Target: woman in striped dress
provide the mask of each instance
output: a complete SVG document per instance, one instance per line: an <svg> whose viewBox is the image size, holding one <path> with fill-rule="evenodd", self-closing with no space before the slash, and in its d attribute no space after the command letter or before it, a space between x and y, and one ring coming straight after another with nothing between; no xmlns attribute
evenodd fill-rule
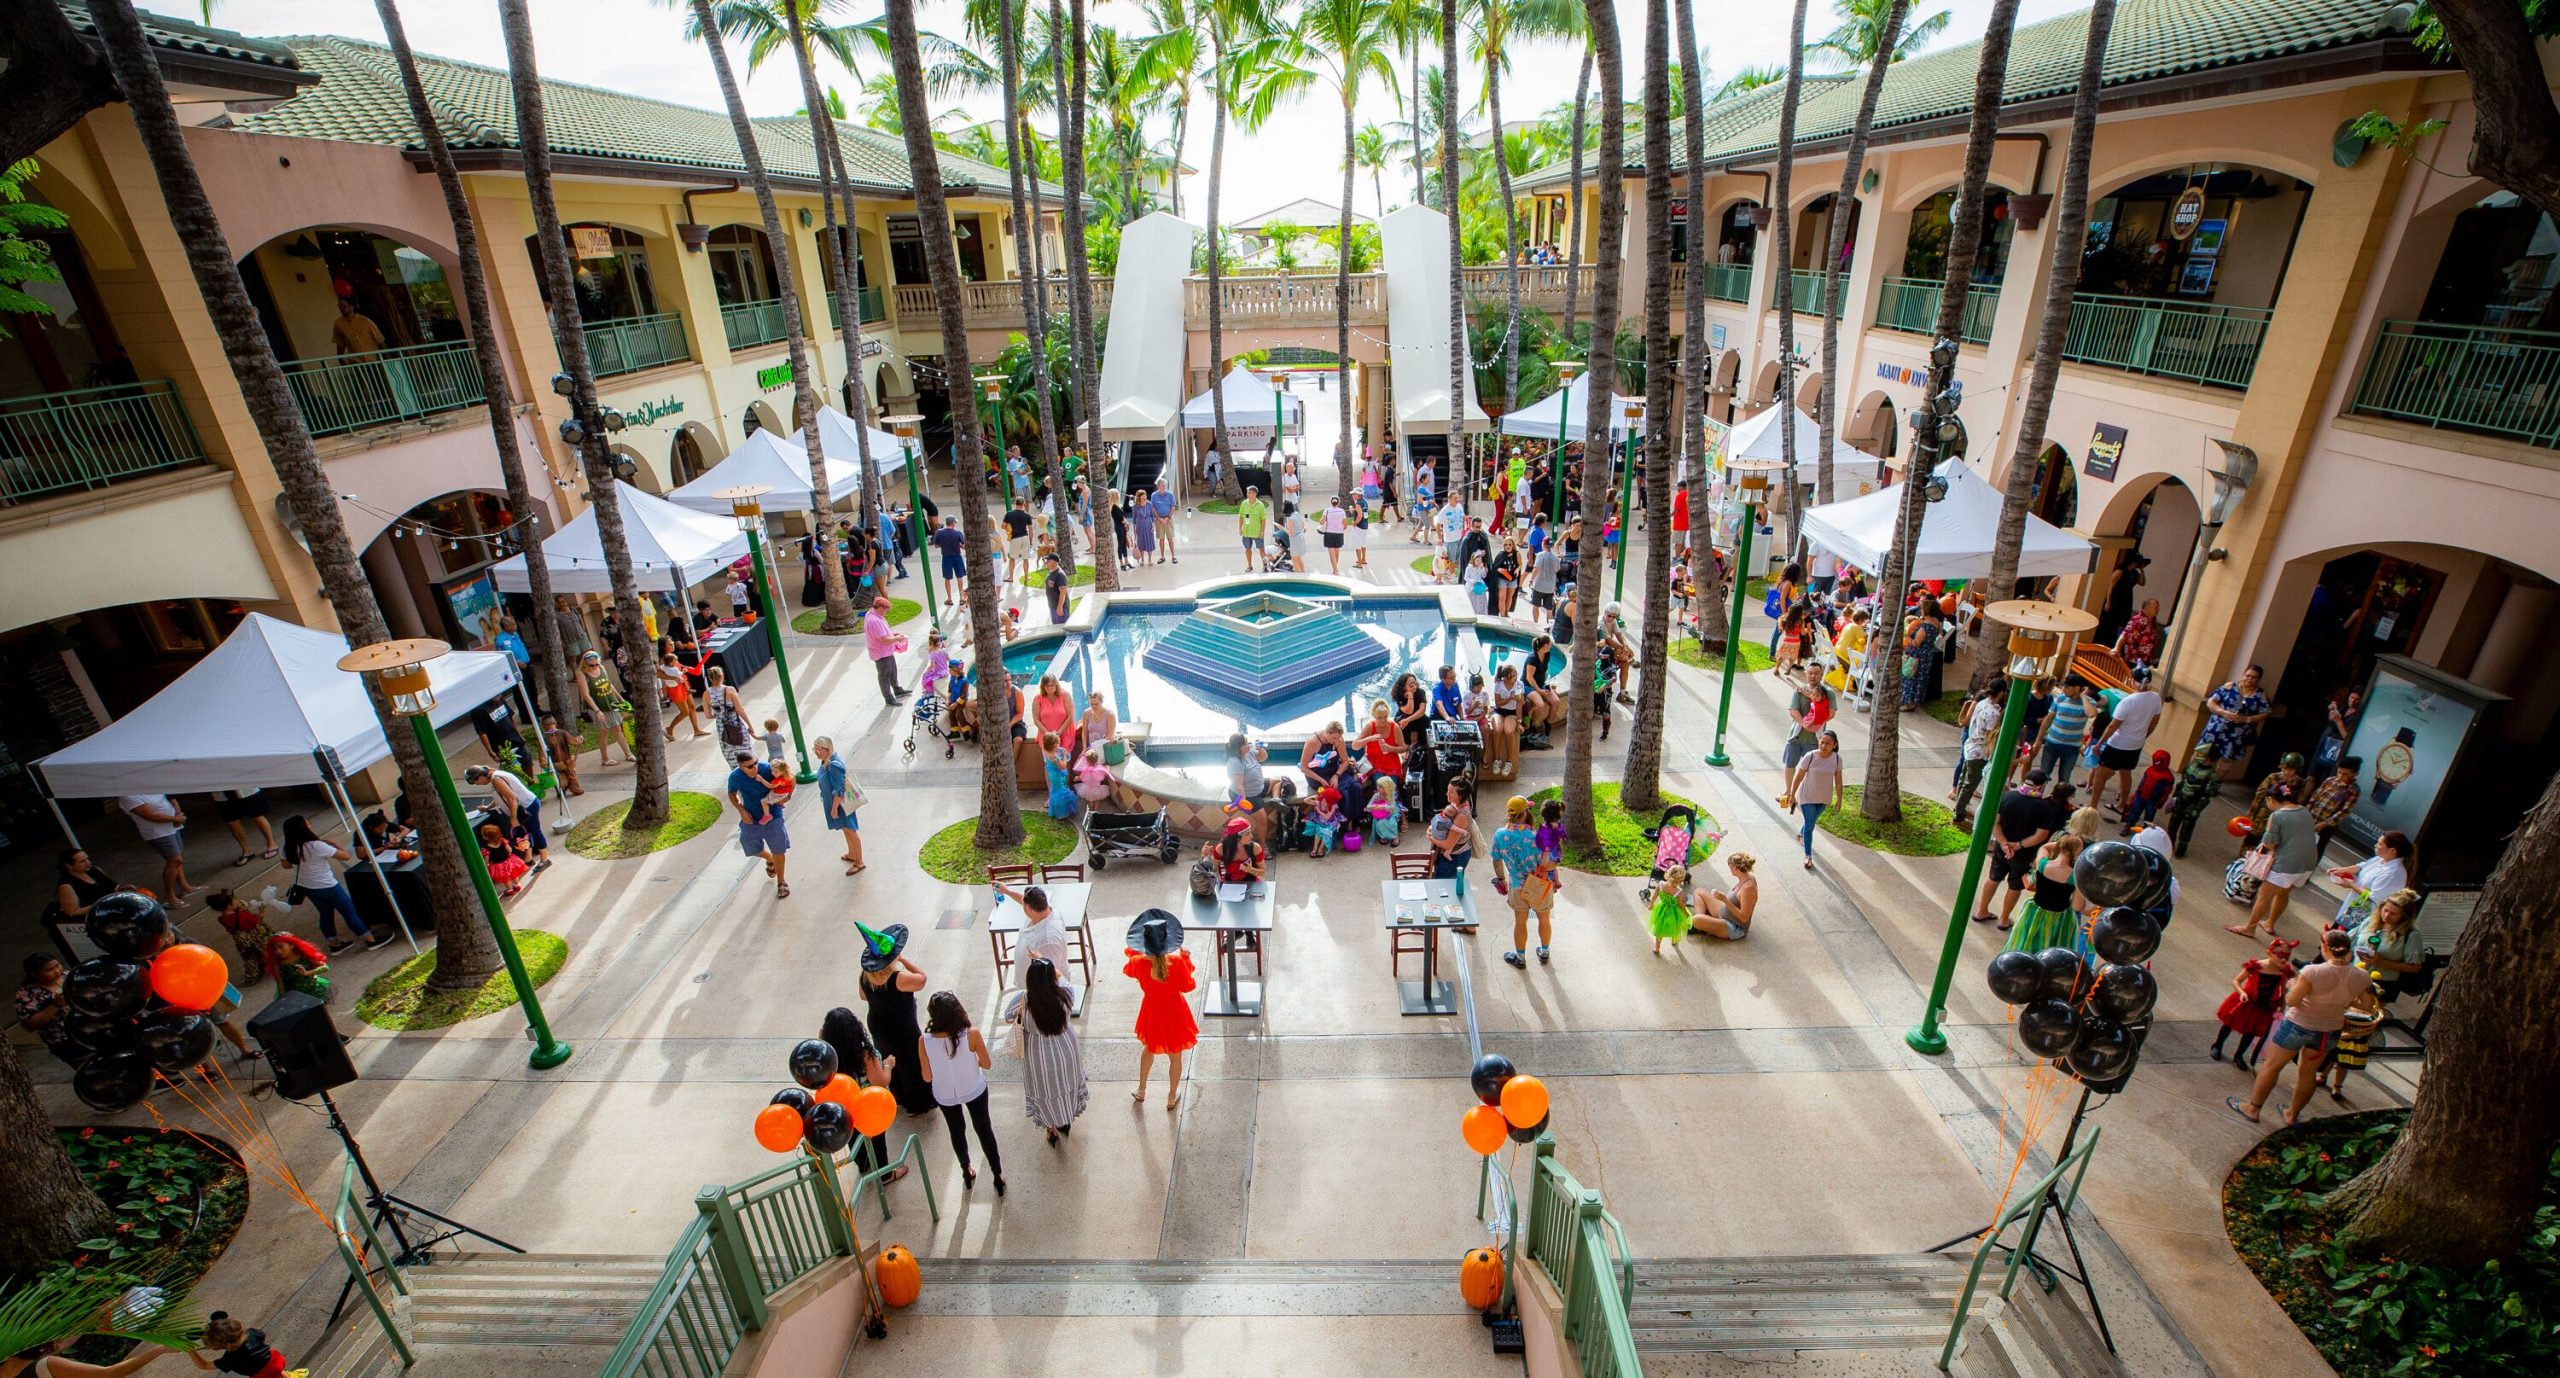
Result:
<svg viewBox="0 0 2560 1378"><path fill-rule="evenodd" d="M1048 1142L1054 1145L1062 1135L1071 1134L1073 1122L1087 1107L1088 1091L1079 1038L1070 1018L1071 996L1058 978L1056 967L1045 957L1028 962L1024 990L1009 1016L1020 1028L1027 1116L1046 1131Z"/></svg>

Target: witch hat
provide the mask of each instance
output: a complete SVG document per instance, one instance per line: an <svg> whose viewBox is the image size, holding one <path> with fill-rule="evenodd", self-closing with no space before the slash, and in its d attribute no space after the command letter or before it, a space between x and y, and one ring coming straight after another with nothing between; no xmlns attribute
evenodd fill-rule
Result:
<svg viewBox="0 0 2560 1378"><path fill-rule="evenodd" d="M880 930L875 930L857 921L855 925L864 945L861 955L861 968L866 972L875 972L887 969L901 954L909 936L908 928L902 924L891 924Z"/></svg>

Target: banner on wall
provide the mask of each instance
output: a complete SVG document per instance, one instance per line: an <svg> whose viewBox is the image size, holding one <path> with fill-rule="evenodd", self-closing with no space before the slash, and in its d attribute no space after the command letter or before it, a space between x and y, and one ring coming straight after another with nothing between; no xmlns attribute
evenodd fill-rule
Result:
<svg viewBox="0 0 2560 1378"><path fill-rule="evenodd" d="M2127 433L2126 428L2106 423L2097 423L2083 464L2087 477L2111 482L2116 477Z"/></svg>

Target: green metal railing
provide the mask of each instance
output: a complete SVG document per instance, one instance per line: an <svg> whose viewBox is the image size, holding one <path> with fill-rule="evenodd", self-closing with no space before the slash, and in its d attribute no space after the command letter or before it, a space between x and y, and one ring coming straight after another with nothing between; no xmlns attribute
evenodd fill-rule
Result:
<svg viewBox="0 0 2560 1378"><path fill-rule="evenodd" d="M400 1266L384 1247L366 1205L355 1160L350 1156L344 1158L340 1188L332 1214L337 1248L354 1290L360 1293L388 1341L405 1366L416 1363L415 1355L396 1321L394 1303L386 1300L377 1278L387 1279L392 1289L404 1296L410 1293ZM379 1260L369 1268L367 1260Z"/></svg>
<svg viewBox="0 0 2560 1378"><path fill-rule="evenodd" d="M1692 269L1693 281L1701 282L1707 298L1734 303L1743 303L1748 300L1751 269L1747 264L1719 264L1694 265Z"/></svg>
<svg viewBox="0 0 2560 1378"><path fill-rule="evenodd" d="M695 1198L698 1215L680 1234L655 1285L601 1371L601 1378L718 1378L749 1333L768 1323L770 1298L836 1259L855 1257L856 1241L851 1222L867 1191L877 1197L883 1220L892 1215L882 1189L890 1172L912 1163L919 1141L911 1133L898 1154L844 1186L843 1174L855 1161L849 1149L823 1161L803 1154L736 1184L703 1187ZM940 1214L929 1175L919 1172L933 1221Z"/></svg>
<svg viewBox="0 0 2560 1378"><path fill-rule="evenodd" d="M469 341L399 347L370 353L293 361L281 365L309 433L319 438L483 404L486 384Z"/></svg>
<svg viewBox="0 0 2560 1378"><path fill-rule="evenodd" d="M683 321L677 313L661 314L588 323L583 326L595 377L608 377L690 358Z"/></svg>
<svg viewBox="0 0 2560 1378"><path fill-rule="evenodd" d="M2427 425L2513 438L2544 447L2560 446L2560 332L2519 330L2488 326L2385 321L2349 405L2352 412Z"/></svg>
<svg viewBox="0 0 2560 1378"><path fill-rule="evenodd" d="M1949 1368L1957 1349L1988 1257L1995 1248L2006 1249L2010 1256L1996 1295L2005 1300L2010 1295L2021 1267L2039 1271L2038 1282L2049 1290L2053 1284L2032 1253L2045 1218L2054 1210L2067 1214L2076 1203L2088 1164L2101 1135L2099 1127L2089 1126L2086 1137L2047 1174L2011 1200L1976 1246L1937 1365L1942 1372ZM2014 1244L2002 1244L2002 1236L2011 1224L2022 1220L2027 1224ZM2056 1197L2055 1189L2067 1175L2070 1184Z"/></svg>
<svg viewBox="0 0 2560 1378"><path fill-rule="evenodd" d="M788 334L784 305L780 298L722 306L720 314L728 348L736 351L784 340Z"/></svg>
<svg viewBox="0 0 2560 1378"><path fill-rule="evenodd" d="M1524 1250L1543 1269L1563 1299L1563 1333L1575 1345L1585 1378L1616 1378L1643 1373L1628 1314L1634 1288L1634 1266L1618 1222L1605 1208L1599 1194L1583 1187L1553 1159L1554 1140L1542 1136L1535 1144Z"/></svg>
<svg viewBox="0 0 2560 1378"><path fill-rule="evenodd" d="M1773 288L1773 308L1775 291L1792 291L1796 311L1806 313L1817 313L1823 311L1826 294L1823 273L1811 270L1790 270L1783 285ZM1832 295L1846 294L1847 274L1841 274ZM1830 311L1836 315L1839 303L1835 300L1830 303Z"/></svg>
<svg viewBox="0 0 2560 1378"><path fill-rule="evenodd" d="M2273 310L2082 293L2075 300L2063 354L2066 360L2221 387L2244 388L2249 384Z"/></svg>
<svg viewBox="0 0 2560 1378"><path fill-rule="evenodd" d="M167 379L0 399L0 502L13 503L56 493L94 489L162 470L206 463L205 453L178 395Z"/></svg>
<svg viewBox="0 0 2560 1378"><path fill-rule="evenodd" d="M865 325L885 322L887 318L884 290L877 285L857 288L856 297L861 320ZM840 330L842 326L841 311L834 294L830 293L828 299L831 325Z"/></svg>
<svg viewBox="0 0 2560 1378"><path fill-rule="evenodd" d="M1944 281L1917 277L1896 276L1884 279L1880 286L1878 309L1874 324L1879 328L1926 335L1934 329ZM1986 344L1990 337L2000 291L1998 284L1969 286L1959 334L1964 343Z"/></svg>

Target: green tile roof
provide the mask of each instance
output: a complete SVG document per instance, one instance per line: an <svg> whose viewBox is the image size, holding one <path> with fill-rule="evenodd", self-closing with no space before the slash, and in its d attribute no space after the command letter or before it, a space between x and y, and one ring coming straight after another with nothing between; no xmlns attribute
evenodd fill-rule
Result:
<svg viewBox="0 0 2560 1378"><path fill-rule="evenodd" d="M138 10L137 14L147 39L157 48L288 70L296 68L294 57L281 42L251 38L238 33ZM87 5L76 0L61 0L60 7L75 31L95 37L95 25Z"/></svg>
<svg viewBox="0 0 2560 1378"><path fill-rule="evenodd" d="M1774 130L1784 87L1776 83L1707 102L1703 109L1703 138L1705 148L1712 152L1726 142L1764 124ZM1529 172L1518 184L1525 189L1550 190L1570 185L1572 164L1566 159ZM1628 129L1625 164L1630 177L1642 174L1641 128ZM1810 74L1805 77L1806 100L1848 81L1845 76ZM1686 137L1684 120L1674 119L1671 132L1674 154L1685 163ZM1584 156L1583 170L1586 180L1593 174L1596 162L1596 148Z"/></svg>
<svg viewBox="0 0 2560 1378"><path fill-rule="evenodd" d="M2110 35L2102 82L2111 88L2354 45L2407 32L2406 7L2391 0L2122 0ZM1906 60L1889 69L1874 121L1876 132L1961 115L1972 107L1979 41ZM2088 16L2084 10L2017 30L2002 95L2005 106L2065 96L2076 88ZM1863 80L1808 87L1798 110L1798 141L1811 142L1845 136L1854 124ZM1728 164L1768 155L1776 146L1777 106L1774 100L1753 108L1756 118L1727 120L1708 129L1706 160L1711 164ZM1552 181L1550 170L1541 169L1530 182ZM1641 171L1631 153L1628 174Z"/></svg>
<svg viewBox="0 0 2560 1378"><path fill-rule="evenodd" d="M583 85L544 80L550 146L556 155L618 160L736 174L745 171L730 122L725 113ZM319 84L259 114L236 117L232 127L267 134L386 144L408 149L423 147L390 50L377 44L332 35L282 39L302 67L320 76ZM457 151L515 149L519 144L509 76L505 70L419 53L420 77L446 137ZM903 141L880 131L839 121L847 168L858 190L902 194L911 190L910 167ZM814 184L817 166L807 119L783 115L752 120L761 154L772 177ZM939 159L947 183L977 185L1000 195L1008 180L1004 169L947 151ZM1062 188L1043 182L1043 193L1053 202L1063 196Z"/></svg>

